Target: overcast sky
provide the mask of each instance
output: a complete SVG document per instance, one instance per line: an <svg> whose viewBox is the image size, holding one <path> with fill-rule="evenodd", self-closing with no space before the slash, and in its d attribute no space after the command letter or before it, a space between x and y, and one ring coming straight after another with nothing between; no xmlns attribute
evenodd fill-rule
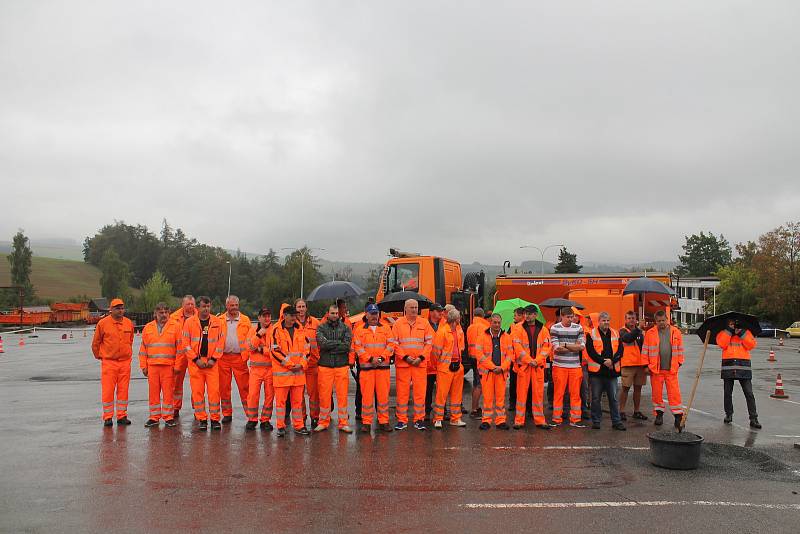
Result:
<svg viewBox="0 0 800 534"><path fill-rule="evenodd" d="M663 2L428 2L28 2L0 2L0 178L3 194L0 239L8 239L20 227L32 238L83 238L114 219L145 224L158 232L163 217L203 242L255 252L305 244L325 248L328 259L382 261L389 246L491 264L539 257L519 245L563 243L582 260L631 262L676 259L685 234L705 230L724 233L733 242L750 239L786 221L799 219L800 71L798 67L800 2L667 1Z"/></svg>

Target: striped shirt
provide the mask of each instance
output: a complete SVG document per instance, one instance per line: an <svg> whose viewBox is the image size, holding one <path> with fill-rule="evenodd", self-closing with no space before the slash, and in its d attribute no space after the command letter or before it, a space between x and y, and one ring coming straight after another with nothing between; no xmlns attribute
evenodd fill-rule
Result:
<svg viewBox="0 0 800 534"><path fill-rule="evenodd" d="M585 346L586 342L583 329L578 323L573 323L566 327L561 322L553 324L550 329L551 341L553 348L570 344L577 344ZM560 354L554 350L553 355L553 364L555 367L568 368L577 368L581 367L581 352L569 352Z"/></svg>

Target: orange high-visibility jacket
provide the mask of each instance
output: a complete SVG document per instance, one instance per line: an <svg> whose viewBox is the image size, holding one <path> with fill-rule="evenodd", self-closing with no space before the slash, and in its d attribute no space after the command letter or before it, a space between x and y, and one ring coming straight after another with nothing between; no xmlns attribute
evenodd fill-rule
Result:
<svg viewBox="0 0 800 534"><path fill-rule="evenodd" d="M478 367L480 375L485 375L494 370L498 366L492 361L493 347L493 343L491 331L489 328L480 333L477 343L476 350L479 355L478 360ZM514 359L514 349L512 336L501 329L500 334L501 366L504 373L508 372Z"/></svg>
<svg viewBox="0 0 800 534"><path fill-rule="evenodd" d="M183 353L183 334L177 322L167 321L159 334L157 322L155 320L148 323L143 329L139 357L140 368L145 369L150 365L168 365L176 367L177 356Z"/></svg>
<svg viewBox="0 0 800 534"><path fill-rule="evenodd" d="M202 329L198 313L187 319L184 324L183 333L183 352L180 356L181 360L185 359L191 361L199 357L202 340ZM225 344L226 332L226 324L215 315L209 315L208 336L207 335L208 348L206 361L210 358L217 359L221 358Z"/></svg>
<svg viewBox="0 0 800 534"><path fill-rule="evenodd" d="M621 367L638 366L648 365L649 363L648 359L643 355L636 341L629 343L623 342L623 356L621 362ZM627 334L631 332L627 327L622 327L619 332L620 336Z"/></svg>
<svg viewBox="0 0 800 534"><path fill-rule="evenodd" d="M525 322L523 321L512 325L511 336L514 352L513 368L515 372L519 372L529 365L535 362L538 367L545 367L547 359L552 351L552 345L549 330L542 325L536 343L535 351L530 347L528 335L525 329Z"/></svg>
<svg viewBox="0 0 800 534"><path fill-rule="evenodd" d="M645 332L644 342L642 348L643 355L647 357L650 371L654 373L661 371L660 366L660 355L659 350L660 342L660 338L657 325ZM682 335L679 329L669 324L672 353L671 368L665 372L677 373L680 366L684 361L684 348Z"/></svg>
<svg viewBox="0 0 800 534"><path fill-rule="evenodd" d="M722 351L722 359L734 359L751 360L750 351L757 346L756 340L750 331L745 330L744 336L740 337L736 335L731 335L729 331L727 329L720 331L716 338L716 342Z"/></svg>
<svg viewBox="0 0 800 534"><path fill-rule="evenodd" d="M320 322L319 320L312 316L307 314L305 323L304 324L297 320L297 326L303 330L304 330L306 337L309 339L310 347L308 367L311 368L318 366L318 363L320 354L316 339L316 332Z"/></svg>
<svg viewBox="0 0 800 534"><path fill-rule="evenodd" d="M289 332L281 322L272 327L270 338L271 342L271 355L273 359L273 383L275 387L282 387L303 385L306 383L305 372L308 366L308 357L310 350L310 342L301 328L295 326L293 336L290 336ZM303 367L298 371L293 371L288 367L299 364Z"/></svg>
<svg viewBox="0 0 800 534"><path fill-rule="evenodd" d="M97 324L92 343L92 351L96 359L123 360L128 360L132 358L132 346L134 335L134 327L132 321L124 316L120 321L116 321L109 315L100 320Z"/></svg>
<svg viewBox="0 0 800 534"><path fill-rule="evenodd" d="M466 337L468 355L472 358L478 358L482 357L481 352L477 349L477 345L484 331L489 328L489 322L481 317L475 317L471 325L467 328Z"/></svg>
<svg viewBox="0 0 800 534"><path fill-rule="evenodd" d="M169 320L178 324L180 329L182 330L186 320L187 320L183 313L183 309L179 307L179 309L171 313ZM197 312L195 311L194 315L197 315Z"/></svg>
<svg viewBox="0 0 800 534"><path fill-rule="evenodd" d="M411 365L403 359L407 356L413 359L421 355L425 361L431 357L431 354L434 332L428 320L420 316L417 317L413 326L409 324L408 319L404 316L396 320L392 329L394 337L397 343L395 351L395 363L396 367L408 367ZM428 362L424 361L420 366L427 366Z"/></svg>
<svg viewBox="0 0 800 534"><path fill-rule="evenodd" d="M273 325L267 327L266 332L262 337L257 334L261 327L259 322L255 322L251 328L248 338L248 347L247 356L242 356L245 362L249 359L251 367L265 367L272 368L271 345L271 336Z"/></svg>
<svg viewBox="0 0 800 534"><path fill-rule="evenodd" d="M354 327L353 333L353 347L360 366L360 370L379 369L390 369L390 359L394 353L396 345L396 341L390 327L381 324L377 325L374 332L366 323ZM383 362L378 363L377 358L383 357Z"/></svg>
<svg viewBox="0 0 800 534"><path fill-rule="evenodd" d="M450 324L446 324L439 326L433 341L431 356L436 365L437 372L449 372L449 367L452 362L461 362L463 353L465 346L465 337L460 324L456 324L455 334Z"/></svg>
<svg viewBox="0 0 800 534"><path fill-rule="evenodd" d="M590 334L590 338L595 352L599 355L603 355L603 342L597 327L591 329ZM584 351L583 358L589 372L596 373L601 370L601 364L597 362L587 355L587 351ZM619 348L619 333L614 329L609 327L612 347L612 354L616 355ZM614 370L618 375L621 371L621 365L619 360L613 364Z"/></svg>
<svg viewBox="0 0 800 534"><path fill-rule="evenodd" d="M245 361L250 357L245 353L249 351L249 346L248 342L253 323L252 322L249 317L241 313L239 315L239 319L236 330L238 342L240 350L240 354ZM227 311L217 316L222 321L227 333Z"/></svg>

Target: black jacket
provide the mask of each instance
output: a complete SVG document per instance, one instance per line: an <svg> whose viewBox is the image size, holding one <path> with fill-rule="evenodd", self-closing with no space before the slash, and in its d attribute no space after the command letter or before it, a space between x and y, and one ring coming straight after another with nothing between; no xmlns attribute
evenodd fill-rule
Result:
<svg viewBox="0 0 800 534"><path fill-rule="evenodd" d="M335 324L328 321L323 322L318 326L316 335L318 347L320 353L319 366L324 367L345 367L349 365L349 355L351 347L352 337L352 331L339 319Z"/></svg>

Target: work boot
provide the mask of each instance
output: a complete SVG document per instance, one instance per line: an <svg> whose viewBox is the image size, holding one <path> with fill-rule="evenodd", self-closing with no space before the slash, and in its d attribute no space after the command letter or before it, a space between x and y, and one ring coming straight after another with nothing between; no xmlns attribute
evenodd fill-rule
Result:
<svg viewBox="0 0 800 534"><path fill-rule="evenodd" d="M220 421L212 420L210 424L210 427L212 431L217 430L221 430L221 425Z"/></svg>
<svg viewBox="0 0 800 534"><path fill-rule="evenodd" d="M230 423L232 421L232 417L231 415L227 415L222 417L221 423L226 424Z"/></svg>
<svg viewBox="0 0 800 534"><path fill-rule="evenodd" d="M679 429L681 425L682 418L682 414L675 414L674 417L674 428Z"/></svg>
<svg viewBox="0 0 800 534"><path fill-rule="evenodd" d="M636 419L645 421L649 418L642 413L643 412L637 411L633 413L633 418ZM623 420L625 420L624 417Z"/></svg>
<svg viewBox="0 0 800 534"><path fill-rule="evenodd" d="M482 411L481 409L477 409L471 412L470 411L469 417L472 419L480 419L482 416Z"/></svg>
<svg viewBox="0 0 800 534"><path fill-rule="evenodd" d="M208 427L208 421L206 420L200 420L199 422L198 429L201 431L206 431Z"/></svg>
<svg viewBox="0 0 800 534"><path fill-rule="evenodd" d="M174 410L173 416L176 420L177 419L180 417L180 410L176 409L177 410Z"/></svg>
<svg viewBox="0 0 800 534"><path fill-rule="evenodd" d="M663 425L663 412L659 411L656 414L656 419L655 417L654 424L655 426L659 426Z"/></svg>
<svg viewBox="0 0 800 534"><path fill-rule="evenodd" d="M601 424L598 422L593 422L591 428L595 430L597 430L601 429Z"/></svg>
<svg viewBox="0 0 800 534"><path fill-rule="evenodd" d="M547 423L543 424L535 425L542 430L551 431L554 426L555 425L545 424Z"/></svg>
<svg viewBox="0 0 800 534"><path fill-rule="evenodd" d="M168 419L170 420L165 420L165 427L173 427L177 426L177 423L173 420L175 419Z"/></svg>
<svg viewBox="0 0 800 534"><path fill-rule="evenodd" d="M522 429L524 425L518 424L515 423L512 427L514 430L518 430Z"/></svg>
<svg viewBox="0 0 800 534"><path fill-rule="evenodd" d="M105 427L109 427L113 426L113 420L111 419L104 419L103 422L103 426Z"/></svg>
<svg viewBox="0 0 800 534"><path fill-rule="evenodd" d="M319 424L312 430L316 433L319 433L327 430L328 428L327 426L320 424Z"/></svg>
<svg viewBox="0 0 800 534"><path fill-rule="evenodd" d="M253 431L256 429L257 423L256 421L248 421L245 426L245 429L248 431Z"/></svg>
<svg viewBox="0 0 800 534"><path fill-rule="evenodd" d="M570 420L569 426L576 428L586 428L586 425L582 424L584 423L576 422L571 422Z"/></svg>
<svg viewBox="0 0 800 534"><path fill-rule="evenodd" d="M311 428L315 428L319 423L319 419L317 418L311 418Z"/></svg>
<svg viewBox="0 0 800 534"><path fill-rule="evenodd" d="M425 431L428 429L427 428L423 421L415 421L414 424L414 428L421 431Z"/></svg>
<svg viewBox="0 0 800 534"><path fill-rule="evenodd" d="M264 421L260 423L260 429L263 431L271 431L274 429L273 428L272 424L268 421Z"/></svg>
<svg viewBox="0 0 800 534"><path fill-rule="evenodd" d="M625 412L620 412L620 419L623 421L627 421L627 417Z"/></svg>
<svg viewBox="0 0 800 534"><path fill-rule="evenodd" d="M727 424L731 424L733 419L733 418L732 414L726 414L724 419L724 423Z"/></svg>
<svg viewBox="0 0 800 534"><path fill-rule="evenodd" d="M341 433L342 432L349 434L354 432L353 431L352 428L348 425L344 425L338 429Z"/></svg>
<svg viewBox="0 0 800 534"><path fill-rule="evenodd" d="M126 426L131 424L131 421L126 417L122 417L117 419L117 425L120 426Z"/></svg>
<svg viewBox="0 0 800 534"><path fill-rule="evenodd" d="M400 431L400 430L404 430L406 429L408 425L404 422L398 421L395 426L394 429Z"/></svg>
<svg viewBox="0 0 800 534"><path fill-rule="evenodd" d="M144 427L146 428L155 427L153 426L158 426L159 424L158 420L153 419L149 419L145 422Z"/></svg>
<svg viewBox="0 0 800 534"><path fill-rule="evenodd" d="M371 431L371 429L369 425L363 424L360 427L360 432L365 433L370 433Z"/></svg>
<svg viewBox="0 0 800 534"><path fill-rule="evenodd" d="M755 417L750 419L750 426L751 428L760 429L762 428L762 426L759 422L757 418L758 417Z"/></svg>
<svg viewBox="0 0 800 534"><path fill-rule="evenodd" d="M392 432L393 430L393 428L387 423L382 423L384 424L380 424L379 427L380 431L387 433Z"/></svg>
<svg viewBox="0 0 800 534"><path fill-rule="evenodd" d="M620 422L613 425L612 426L613 429L616 430L621 431L625 431L627 430L624 424Z"/></svg>
<svg viewBox="0 0 800 534"><path fill-rule="evenodd" d="M285 437L286 433L286 432L285 428L278 428L276 435L279 437Z"/></svg>
<svg viewBox="0 0 800 534"><path fill-rule="evenodd" d="M467 426L465 422L462 420L461 419L454 421L450 421L450 426L459 427L465 427Z"/></svg>
<svg viewBox="0 0 800 534"><path fill-rule="evenodd" d="M507 430L511 429L510 428L506 422L502 422L502 423L497 424L495 428L498 429Z"/></svg>
<svg viewBox="0 0 800 534"><path fill-rule="evenodd" d="M491 425L487 422L482 422L479 427L480 430L487 430L489 429Z"/></svg>
<svg viewBox="0 0 800 534"><path fill-rule="evenodd" d="M439 430L443 429L443 426L442 421L438 420L434 422L433 425L434 428Z"/></svg>
<svg viewBox="0 0 800 534"><path fill-rule="evenodd" d="M294 432L299 435L307 436L311 434L310 433L308 429L304 426L299 428L294 429Z"/></svg>

